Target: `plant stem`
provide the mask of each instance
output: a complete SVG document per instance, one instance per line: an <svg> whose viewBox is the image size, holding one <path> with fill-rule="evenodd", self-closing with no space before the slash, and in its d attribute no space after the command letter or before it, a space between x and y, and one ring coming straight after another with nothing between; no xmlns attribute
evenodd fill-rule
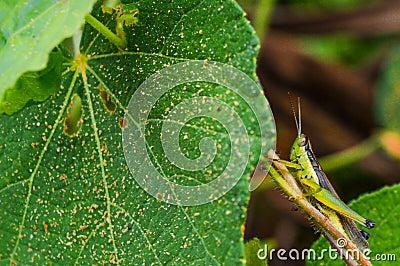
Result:
<svg viewBox="0 0 400 266"><path fill-rule="evenodd" d="M120 49L123 50L126 48L126 42L120 38L115 34L108 28L98 20L90 14L87 14L85 17L86 22L88 23L97 30L115 45Z"/></svg>
<svg viewBox="0 0 400 266"><path fill-rule="evenodd" d="M334 247L336 248L343 259L348 265L358 265L371 266L372 264L365 258L363 253L356 246L351 239L344 235L333 225L331 221L309 202L302 192L294 178L283 164L276 160L274 160L269 172L269 173L289 197L291 199L305 211L313 220L315 225L330 243ZM358 249L360 255L357 259L345 254L353 254ZM346 244L343 248L340 244L336 241L340 239L344 240Z"/></svg>
<svg viewBox="0 0 400 266"><path fill-rule="evenodd" d="M380 147L377 135L372 135L371 137L360 143L348 149L326 156L320 159L319 161L325 171L329 171L343 168L347 166L355 163L361 160L369 155L373 152Z"/></svg>

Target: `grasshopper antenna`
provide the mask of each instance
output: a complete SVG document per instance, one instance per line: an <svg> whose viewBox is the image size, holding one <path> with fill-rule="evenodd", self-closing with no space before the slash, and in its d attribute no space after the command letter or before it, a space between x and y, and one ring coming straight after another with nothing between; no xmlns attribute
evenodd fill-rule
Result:
<svg viewBox="0 0 400 266"><path fill-rule="evenodd" d="M302 131L302 127L301 114L301 106L300 97L298 97L298 114L299 118L297 124L298 122L298 128L297 126L298 132L298 136L300 136Z"/></svg>
<svg viewBox="0 0 400 266"><path fill-rule="evenodd" d="M295 120L297 131L298 129L298 136L300 136L301 132L301 121L302 120L298 120L296 114L292 99L290 92L288 92L289 102L290 100L291 109ZM301 119L300 112L300 107L299 102L300 104L300 99L298 96L299 113L299 118Z"/></svg>

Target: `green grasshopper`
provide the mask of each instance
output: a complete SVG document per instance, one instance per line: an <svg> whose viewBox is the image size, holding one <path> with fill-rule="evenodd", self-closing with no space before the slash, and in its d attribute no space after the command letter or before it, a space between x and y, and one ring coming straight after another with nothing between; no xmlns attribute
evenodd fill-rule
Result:
<svg viewBox="0 0 400 266"><path fill-rule="evenodd" d="M354 221L359 223L369 229L375 227L375 222L363 217L345 204L339 197L316 158L311 146L309 138L301 132L301 120L300 99L298 103L299 121L295 118L298 134L292 146L290 157L290 162L283 162L290 168L295 168L297 178L306 193L306 196L310 196L317 200L317 205L319 209L343 234L348 236L357 246L362 251L369 248L367 240L370 235L364 231L359 230ZM293 109L294 116L296 114Z"/></svg>

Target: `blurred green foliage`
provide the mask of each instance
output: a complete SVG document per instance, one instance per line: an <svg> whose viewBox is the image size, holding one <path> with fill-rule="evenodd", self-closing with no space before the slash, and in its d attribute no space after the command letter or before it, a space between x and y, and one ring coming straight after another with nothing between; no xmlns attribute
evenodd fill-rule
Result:
<svg viewBox="0 0 400 266"><path fill-rule="evenodd" d="M388 47L388 38L384 37L378 38L363 38L347 34L335 34L337 35L315 36L305 36L299 41L300 47L305 53L315 56L325 62L336 63L346 65L357 65L365 63L379 55L381 51Z"/></svg>
<svg viewBox="0 0 400 266"><path fill-rule="evenodd" d="M300 8L312 10L325 9L336 10L340 10L352 8L365 4L376 2L378 1L376 0L332 0L328 1L324 0L282 0L278 2L280 3L278 4L285 4L299 7Z"/></svg>
<svg viewBox="0 0 400 266"><path fill-rule="evenodd" d="M391 54L388 58L389 60L387 61L377 88L376 101L376 118L380 125L388 129L400 132L400 63L400 46L398 46Z"/></svg>

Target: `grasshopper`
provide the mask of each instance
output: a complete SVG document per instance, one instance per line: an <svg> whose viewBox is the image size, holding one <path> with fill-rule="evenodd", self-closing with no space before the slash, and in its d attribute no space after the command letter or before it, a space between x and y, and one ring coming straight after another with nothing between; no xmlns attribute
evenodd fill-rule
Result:
<svg viewBox="0 0 400 266"><path fill-rule="evenodd" d="M298 109L299 121L296 117L293 106L292 107L298 132L298 134L292 146L290 157L290 162L283 162L290 168L295 169L295 176L306 193L305 195L313 197L317 202L317 207L343 234L348 236L357 246L362 251L368 249L368 244L367 240L370 235L364 231L359 230L355 223L357 222L369 229L375 227L375 222L365 218L346 205L340 198L327 177L313 152L310 140L306 135L302 133L301 124L301 120L300 99L298 99Z"/></svg>

